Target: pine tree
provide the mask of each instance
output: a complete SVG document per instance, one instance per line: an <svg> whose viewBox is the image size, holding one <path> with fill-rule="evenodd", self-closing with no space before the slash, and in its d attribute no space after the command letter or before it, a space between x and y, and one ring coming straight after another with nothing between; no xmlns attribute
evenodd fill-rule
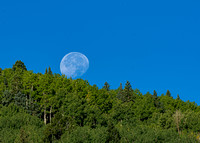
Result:
<svg viewBox="0 0 200 143"><path fill-rule="evenodd" d="M131 85L129 81L127 81L125 85L124 91L124 95L126 99L126 101L130 101L132 97L133 93L133 90Z"/></svg>
<svg viewBox="0 0 200 143"><path fill-rule="evenodd" d="M177 96L177 100L180 100L180 97L178 93Z"/></svg>
<svg viewBox="0 0 200 143"><path fill-rule="evenodd" d="M154 89L153 97L156 98L157 98L157 93Z"/></svg>
<svg viewBox="0 0 200 143"><path fill-rule="evenodd" d="M171 94L169 90L167 90L166 95L170 97L171 97Z"/></svg>
<svg viewBox="0 0 200 143"><path fill-rule="evenodd" d="M45 74L48 74L48 71L46 67L45 72Z"/></svg>
<svg viewBox="0 0 200 143"><path fill-rule="evenodd" d="M50 67L49 66L48 73L49 75L53 75L53 73Z"/></svg>
<svg viewBox="0 0 200 143"><path fill-rule="evenodd" d="M17 68L27 71L27 69L24 63L20 60L18 61L16 61L12 68L12 69L14 72Z"/></svg>
<svg viewBox="0 0 200 143"><path fill-rule="evenodd" d="M106 83L105 81L103 88L104 89L107 91L111 90L110 89L110 86L107 81Z"/></svg>
<svg viewBox="0 0 200 143"><path fill-rule="evenodd" d="M124 102L125 101L123 89L122 84L121 82L120 85L118 89L118 91L117 98L123 101Z"/></svg>

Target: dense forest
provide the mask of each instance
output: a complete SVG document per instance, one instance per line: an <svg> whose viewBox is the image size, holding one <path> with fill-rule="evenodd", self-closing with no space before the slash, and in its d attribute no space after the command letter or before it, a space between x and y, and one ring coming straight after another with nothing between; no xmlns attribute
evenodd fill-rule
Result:
<svg viewBox="0 0 200 143"><path fill-rule="evenodd" d="M24 63L20 61L16 61L12 68L0 69L0 142L7 143L41 143L45 142L56 143L82 143L86 142L103 143L127 143L131 142L140 143L154 143L158 142L181 143L192 143L200 141L200 108L196 103L187 101L187 102L182 101L178 94L176 99L171 95L170 91L158 96L155 90L151 93L142 94L138 89L131 86L131 84L128 80L124 85L120 84L118 89L110 89L110 85L106 82L101 90L95 85L90 85L88 80L67 78L63 75L52 73L51 68L46 69L45 74L37 73L37 74L32 71L28 71Z"/></svg>

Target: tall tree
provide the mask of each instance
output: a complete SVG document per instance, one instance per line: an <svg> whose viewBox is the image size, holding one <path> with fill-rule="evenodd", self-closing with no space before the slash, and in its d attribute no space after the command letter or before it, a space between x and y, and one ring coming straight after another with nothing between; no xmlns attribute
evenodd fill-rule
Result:
<svg viewBox="0 0 200 143"><path fill-rule="evenodd" d="M49 75L53 75L53 73L50 67L49 66L48 73Z"/></svg>
<svg viewBox="0 0 200 143"><path fill-rule="evenodd" d="M104 89L107 91L111 90L110 89L110 86L107 81L106 83L105 81L103 88Z"/></svg>
<svg viewBox="0 0 200 143"><path fill-rule="evenodd" d="M18 68L19 68L23 70L27 71L27 69L24 63L20 60L19 61L15 61L17 62L13 65L12 70L14 71Z"/></svg>
<svg viewBox="0 0 200 143"><path fill-rule="evenodd" d="M157 98L157 93L154 89L153 96L155 98Z"/></svg>
<svg viewBox="0 0 200 143"><path fill-rule="evenodd" d="M14 95L23 90L23 80L22 82L23 76L23 70L19 69L21 68L16 68L16 69L13 76L11 80L11 84L12 94L14 94Z"/></svg>
<svg viewBox="0 0 200 143"><path fill-rule="evenodd" d="M123 86L122 88L122 83L120 83L120 85L118 89L117 98L123 101L125 101L124 97Z"/></svg>
<svg viewBox="0 0 200 143"><path fill-rule="evenodd" d="M180 97L178 93L177 96L177 100L180 100Z"/></svg>
<svg viewBox="0 0 200 143"><path fill-rule="evenodd" d="M133 93L133 90L131 85L129 81L127 81L125 85L124 92L124 96L125 94L126 101L130 101L132 97Z"/></svg>
<svg viewBox="0 0 200 143"><path fill-rule="evenodd" d="M180 126L181 122L181 120L182 120L184 116L181 112L182 111L177 110L173 116L174 117L174 121L176 125L176 127L178 131L179 134L181 134Z"/></svg>
<svg viewBox="0 0 200 143"><path fill-rule="evenodd" d="M45 74L48 74L48 69L46 67L45 72Z"/></svg>
<svg viewBox="0 0 200 143"><path fill-rule="evenodd" d="M171 97L171 94L169 90L167 90L166 95L170 97Z"/></svg>

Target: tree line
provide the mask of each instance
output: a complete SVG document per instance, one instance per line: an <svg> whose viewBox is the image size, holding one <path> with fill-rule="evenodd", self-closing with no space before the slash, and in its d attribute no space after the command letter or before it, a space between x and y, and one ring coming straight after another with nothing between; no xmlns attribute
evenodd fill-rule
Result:
<svg viewBox="0 0 200 143"><path fill-rule="evenodd" d="M3 70L0 67L0 142L5 142L28 143L32 142L63 143L74 142L81 143L86 142L109 143L135 142L142 143L168 142L173 143L192 142L200 142L200 108L196 103L188 101L185 102L180 99L179 95L174 99L169 90L164 94L158 96L155 90L151 93L142 94L138 89L132 87L128 80L124 86L120 84L118 89L111 89L107 81L101 89L94 85L90 85L87 80L79 79L74 80L63 75L57 74L53 74L50 67L46 69L45 74L37 73L33 73L33 71L28 71L26 67L22 61L16 61L12 68L8 68Z"/></svg>

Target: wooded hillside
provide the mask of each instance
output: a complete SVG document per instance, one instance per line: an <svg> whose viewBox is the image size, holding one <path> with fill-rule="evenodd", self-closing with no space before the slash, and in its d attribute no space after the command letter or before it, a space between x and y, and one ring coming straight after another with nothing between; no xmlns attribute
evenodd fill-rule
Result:
<svg viewBox="0 0 200 143"><path fill-rule="evenodd" d="M131 82L127 81L124 86L120 84L118 89L111 90L110 85L106 82L101 90L95 85L90 85L88 81L80 79L74 80L58 74L53 74L50 68L46 69L45 74L29 72L23 62L17 61L12 67L4 70L0 69L0 142L34 143L39 142L70 143L75 142L79 143L86 142L94 142L98 143L111 142L129 142L148 143L163 142L178 143L189 142L193 143L199 141L200 125L200 107L193 102L185 102L180 99L179 94L175 100L168 90L166 94L158 95L155 90L152 95L149 93L143 94L137 89L131 86Z"/></svg>

